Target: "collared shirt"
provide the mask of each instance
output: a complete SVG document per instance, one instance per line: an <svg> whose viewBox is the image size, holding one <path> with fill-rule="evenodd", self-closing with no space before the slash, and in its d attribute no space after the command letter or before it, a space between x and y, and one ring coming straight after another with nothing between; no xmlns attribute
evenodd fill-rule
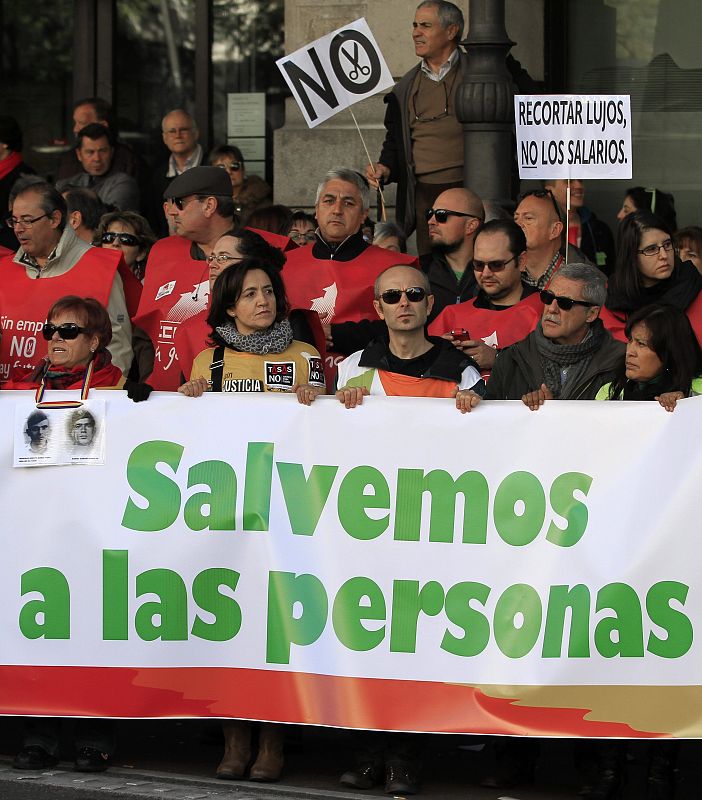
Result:
<svg viewBox="0 0 702 800"><path fill-rule="evenodd" d="M452 52L447 61L442 64L437 74L429 66L425 60L422 60L420 67L421 71L430 79L436 82L440 82L449 72L459 58L459 52L457 47Z"/></svg>
<svg viewBox="0 0 702 800"><path fill-rule="evenodd" d="M44 267L40 266L36 259L20 246L13 260L25 266L28 277L33 278L42 277L42 271L45 275L50 272L54 275L62 274L72 267L87 249L89 249L89 245L79 240L84 247L79 246L75 241L76 237L71 227L66 225L56 245L50 253ZM66 264L58 264L59 260L66 249L73 250Z"/></svg>
<svg viewBox="0 0 702 800"><path fill-rule="evenodd" d="M545 272L537 278L532 277L527 270L522 273L522 282L529 286L532 286L540 290L547 286L556 271L560 266L564 256L558 250L551 260Z"/></svg>
<svg viewBox="0 0 702 800"><path fill-rule="evenodd" d="M171 154L168 164L169 164L168 171L165 177L175 177L192 168L200 165L202 154L202 150L201 145L197 144L193 153L186 161L185 165L182 169L178 168L175 160L175 156Z"/></svg>

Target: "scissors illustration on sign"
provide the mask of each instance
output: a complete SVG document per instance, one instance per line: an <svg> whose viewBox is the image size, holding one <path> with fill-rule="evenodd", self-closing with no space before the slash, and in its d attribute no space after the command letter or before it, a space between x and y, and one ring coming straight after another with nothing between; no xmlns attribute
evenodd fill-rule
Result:
<svg viewBox="0 0 702 800"><path fill-rule="evenodd" d="M352 64L353 68L347 75L350 79L355 81L359 76L359 74L365 76L370 74L371 70L370 66L361 66L359 59L359 48L357 42L353 42L353 55L350 55L345 49L341 48L341 51L346 58Z"/></svg>

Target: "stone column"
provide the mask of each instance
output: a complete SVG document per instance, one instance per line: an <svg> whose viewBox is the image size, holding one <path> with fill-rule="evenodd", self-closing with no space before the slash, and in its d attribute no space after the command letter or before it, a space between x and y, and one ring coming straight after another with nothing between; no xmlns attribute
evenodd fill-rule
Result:
<svg viewBox="0 0 702 800"><path fill-rule="evenodd" d="M514 157L513 132L514 113L513 104L513 84L505 63L506 55L514 44L507 35L505 27L505 0L469 0L469 29L466 39L461 43L470 58L468 75L458 90L456 100L457 119L464 124L464 184L484 199L507 200L511 195L511 167Z"/></svg>

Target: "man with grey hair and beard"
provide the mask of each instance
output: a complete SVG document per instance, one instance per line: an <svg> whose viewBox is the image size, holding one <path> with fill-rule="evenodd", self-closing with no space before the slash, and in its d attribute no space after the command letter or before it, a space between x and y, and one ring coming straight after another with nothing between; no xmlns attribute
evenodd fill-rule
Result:
<svg viewBox="0 0 702 800"><path fill-rule="evenodd" d="M571 263L561 267L549 284L540 294L544 307L540 322L531 334L498 354L487 388L486 399L511 400L521 399L531 410L537 410L546 400L555 399L573 400L578 399L593 400L601 386L612 380L624 357L626 344L613 339L598 316L606 296L606 278L598 268L586 263Z"/></svg>

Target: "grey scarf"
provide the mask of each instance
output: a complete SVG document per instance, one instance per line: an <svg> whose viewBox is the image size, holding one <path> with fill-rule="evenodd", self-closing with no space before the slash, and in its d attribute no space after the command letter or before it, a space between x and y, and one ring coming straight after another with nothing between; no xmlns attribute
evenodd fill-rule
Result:
<svg viewBox="0 0 702 800"><path fill-rule="evenodd" d="M274 323L270 328L263 331L259 331L246 335L240 334L234 322L228 322L224 325L216 327L215 331L226 345L238 351L264 355L270 353L281 353L289 347L293 340L293 333L289 320L285 319L278 323Z"/></svg>
<svg viewBox="0 0 702 800"><path fill-rule="evenodd" d="M546 383L554 398L561 399L569 399L585 372L594 353L601 347L604 335L604 328L601 320L597 319L590 327L589 331L584 340L576 345L559 345L544 336L540 321L535 330L535 340ZM568 368L567 382L561 386L561 368Z"/></svg>

